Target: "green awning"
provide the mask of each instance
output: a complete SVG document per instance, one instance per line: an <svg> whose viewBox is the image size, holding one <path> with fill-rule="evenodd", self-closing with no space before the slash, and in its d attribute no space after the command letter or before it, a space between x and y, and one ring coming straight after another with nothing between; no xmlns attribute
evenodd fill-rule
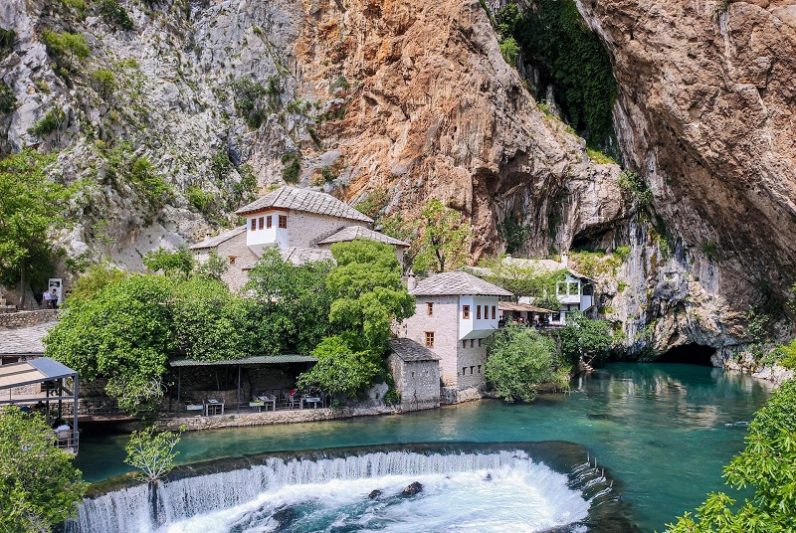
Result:
<svg viewBox="0 0 796 533"><path fill-rule="evenodd" d="M232 360L210 361L204 361L184 359L172 361L169 366L173 367L213 366L261 365L266 364L274 364L297 363L317 362L317 358L303 355L276 355L274 356L258 356Z"/></svg>

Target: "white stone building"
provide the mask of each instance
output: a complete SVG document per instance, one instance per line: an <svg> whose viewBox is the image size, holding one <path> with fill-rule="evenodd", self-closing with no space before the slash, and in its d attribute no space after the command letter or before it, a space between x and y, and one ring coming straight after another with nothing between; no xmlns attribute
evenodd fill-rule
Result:
<svg viewBox="0 0 796 533"><path fill-rule="evenodd" d="M199 262L205 262L214 251L230 265L222 279L234 290L242 289L248 278L248 271L256 264L265 249L276 246L283 258L296 264L332 258L330 248L333 243L351 241L360 238L383 242L394 246L400 262L409 244L369 229L374 221L345 203L326 193L284 185L238 210L237 214L246 218L246 224L190 246Z"/></svg>
<svg viewBox="0 0 796 533"><path fill-rule="evenodd" d="M443 403L453 403L481 397L485 384L486 341L499 326L498 303L501 298L510 298L512 294L504 289L465 272L449 272L434 275L421 281L414 287L410 281L409 293L416 297L416 313L398 327L399 336L413 340L435 353L439 358Z"/></svg>

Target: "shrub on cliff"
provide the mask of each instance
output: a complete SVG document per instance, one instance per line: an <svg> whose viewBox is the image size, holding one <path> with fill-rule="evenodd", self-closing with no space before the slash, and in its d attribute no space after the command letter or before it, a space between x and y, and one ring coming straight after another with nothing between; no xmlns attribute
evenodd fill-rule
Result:
<svg viewBox="0 0 796 533"><path fill-rule="evenodd" d="M752 495L737 504L734 498L723 492L711 493L695 513L686 513L673 524L667 525L669 533L713 533L758 532L772 533L793 531L796 524L796 380L790 380L774 393L766 406L759 410L751 424L746 439L746 448L731 461L724 471L724 477L728 485L736 490L753 491Z"/></svg>

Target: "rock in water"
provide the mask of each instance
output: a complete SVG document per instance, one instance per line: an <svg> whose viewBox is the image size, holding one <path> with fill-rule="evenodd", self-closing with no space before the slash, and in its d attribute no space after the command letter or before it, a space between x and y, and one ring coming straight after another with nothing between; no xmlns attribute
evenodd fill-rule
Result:
<svg viewBox="0 0 796 533"><path fill-rule="evenodd" d="M378 498L382 495L382 491L377 489L375 489L369 493L368 498L372 500Z"/></svg>
<svg viewBox="0 0 796 533"><path fill-rule="evenodd" d="M423 487L421 483L415 481L409 485L402 491L401 496L404 497L408 497L413 496L423 491Z"/></svg>

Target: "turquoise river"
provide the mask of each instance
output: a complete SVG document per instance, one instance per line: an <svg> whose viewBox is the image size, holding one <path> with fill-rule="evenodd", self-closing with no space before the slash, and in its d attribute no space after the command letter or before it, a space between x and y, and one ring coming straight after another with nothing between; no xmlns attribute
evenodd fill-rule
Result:
<svg viewBox="0 0 796 533"><path fill-rule="evenodd" d="M208 431L185 434L179 447L181 464L271 452L414 443L496 443L542 441L567 441L581 445L621 486L621 497L628 506L633 520L645 531L662 530L666 523L701 502L707 492L722 488L721 468L742 446L748 422L769 395L769 386L744 375L696 365L614 363L574 383L570 394L543 395L531 405L511 404L489 400L420 413L290 425ZM128 471L123 462L125 436L87 436L82 442L78 463L88 481L100 480Z"/></svg>

